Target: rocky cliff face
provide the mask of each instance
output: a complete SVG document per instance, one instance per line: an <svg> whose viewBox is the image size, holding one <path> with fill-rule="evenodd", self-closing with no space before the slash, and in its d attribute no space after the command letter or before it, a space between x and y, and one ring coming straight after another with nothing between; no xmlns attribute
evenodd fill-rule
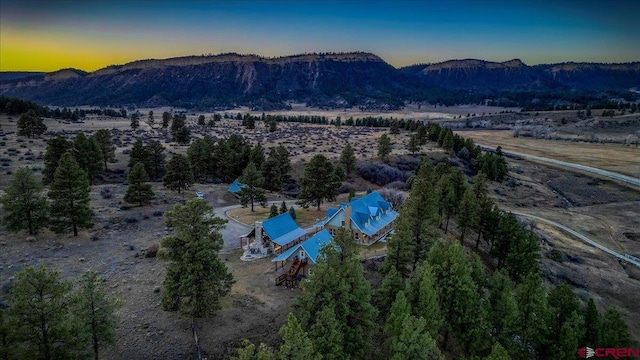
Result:
<svg viewBox="0 0 640 360"><path fill-rule="evenodd" d="M287 100L304 101L311 105L328 107L359 106L367 108L398 108L407 100L428 100L433 92L450 91L487 96L505 91L592 90L623 90L640 85L640 63L620 64L591 64L571 63L529 66L517 59L499 63L472 59L448 61L436 64L418 65L396 69L371 53L354 52L334 54L307 54L273 58L266 58L254 55L225 54L213 56L191 56L159 60L141 60L122 65L107 67L88 74L72 68L46 74L0 76L0 95L20 97L48 105L73 106L81 105L118 106L133 104L140 106L159 106L164 105L209 108L249 105L260 109L283 108Z"/></svg>

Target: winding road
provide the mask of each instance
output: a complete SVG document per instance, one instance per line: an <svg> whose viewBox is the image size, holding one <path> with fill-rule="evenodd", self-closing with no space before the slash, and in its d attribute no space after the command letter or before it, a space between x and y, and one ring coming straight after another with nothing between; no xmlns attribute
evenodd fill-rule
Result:
<svg viewBox="0 0 640 360"><path fill-rule="evenodd" d="M531 218L541 222L543 222L558 228L574 236L590 245L595 247L605 252L640 268L640 263L634 260L612 250L585 236L557 222L534 215L524 213L516 211L511 211L514 215Z"/></svg>
<svg viewBox="0 0 640 360"><path fill-rule="evenodd" d="M598 175L625 182L636 186L640 186L640 179L633 177L613 172L592 167L558 160L534 155L506 150L502 149L503 154L507 156L518 157L526 159L540 161L572 168L593 173ZM479 145L482 149L494 152L496 148L483 145Z"/></svg>

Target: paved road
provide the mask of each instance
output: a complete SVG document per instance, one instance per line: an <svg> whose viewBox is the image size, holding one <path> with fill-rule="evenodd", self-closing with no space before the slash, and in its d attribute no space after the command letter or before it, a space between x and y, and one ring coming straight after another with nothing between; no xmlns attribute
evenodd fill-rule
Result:
<svg viewBox="0 0 640 360"><path fill-rule="evenodd" d="M570 234L595 247L605 252L640 268L640 262L635 261L602 245L595 241L557 222L529 214L523 213L516 211L510 211L514 214L519 216L528 217L548 224L556 227Z"/></svg>
<svg viewBox="0 0 640 360"><path fill-rule="evenodd" d="M640 186L640 179L633 177L613 172L592 167L573 163L566 162L550 158L542 157L503 149L503 154L527 159L540 161L554 164L573 168L589 172L621 181L634 185ZM495 151L495 148L483 145L480 145L483 150Z"/></svg>

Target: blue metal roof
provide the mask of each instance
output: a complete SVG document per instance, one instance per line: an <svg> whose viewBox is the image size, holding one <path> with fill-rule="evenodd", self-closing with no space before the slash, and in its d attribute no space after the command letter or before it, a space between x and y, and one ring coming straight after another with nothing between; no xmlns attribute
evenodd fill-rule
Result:
<svg viewBox="0 0 640 360"><path fill-rule="evenodd" d="M310 238L286 251L272 260L274 262L280 261L284 261L288 260L291 255L301 248L305 251L309 261L310 262L316 264L320 249L324 245L330 243L332 238L329 232L325 229L316 234Z"/></svg>
<svg viewBox="0 0 640 360"><path fill-rule="evenodd" d="M288 212L286 212L263 222L262 226L265 232L273 242L281 246L283 246L307 234L307 232L299 227Z"/></svg>
<svg viewBox="0 0 640 360"><path fill-rule="evenodd" d="M246 185L240 183L238 179L235 179L233 183L229 186L228 191L229 192L234 193L238 193L242 190L240 189Z"/></svg>
<svg viewBox="0 0 640 360"><path fill-rule="evenodd" d="M352 200L349 204L351 208L351 220L353 225L369 236L373 235L382 228L396 219L399 214L391 208L391 204L383 199L381 195L375 191L361 198ZM339 210L345 206L341 204L340 208L336 209L328 209L327 212L328 217L325 223L329 223L330 217L335 215Z"/></svg>

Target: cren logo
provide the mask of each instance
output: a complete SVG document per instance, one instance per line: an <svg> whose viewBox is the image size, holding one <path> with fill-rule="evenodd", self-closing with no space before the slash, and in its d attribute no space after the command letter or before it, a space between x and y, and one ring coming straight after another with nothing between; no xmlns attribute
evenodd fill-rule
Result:
<svg viewBox="0 0 640 360"><path fill-rule="evenodd" d="M583 347L578 349L577 354L579 356L582 358L590 358L594 356L595 354L595 350L589 347Z"/></svg>

